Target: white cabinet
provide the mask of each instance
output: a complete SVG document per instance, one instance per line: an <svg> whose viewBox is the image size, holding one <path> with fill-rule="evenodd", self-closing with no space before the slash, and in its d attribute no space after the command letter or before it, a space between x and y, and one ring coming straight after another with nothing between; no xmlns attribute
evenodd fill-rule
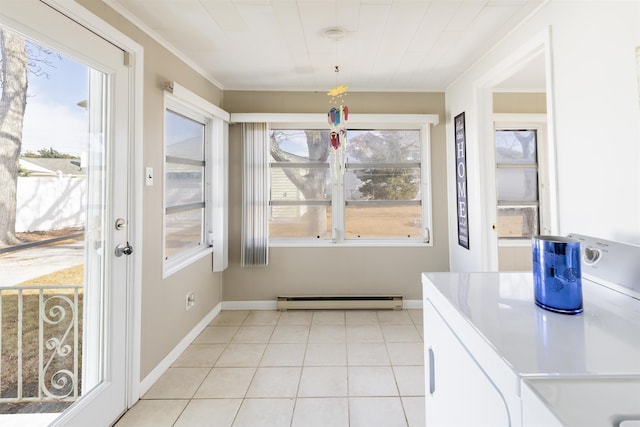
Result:
<svg viewBox="0 0 640 427"><path fill-rule="evenodd" d="M425 389L426 426L442 427L455 426L498 427L511 425L505 400L500 392L438 313L432 304L427 300L424 305L425 353L426 391Z"/></svg>
<svg viewBox="0 0 640 427"><path fill-rule="evenodd" d="M561 426L599 427L610 424L612 420L640 420L640 339L640 301L588 280L582 280L585 312L579 316L569 316L544 310L536 306L533 300L533 276L529 273L423 273L424 323L426 390L425 396L427 427L468 426L554 427Z"/></svg>
<svg viewBox="0 0 640 427"><path fill-rule="evenodd" d="M522 385L522 427L563 427L563 425L539 397L532 390L523 380Z"/></svg>

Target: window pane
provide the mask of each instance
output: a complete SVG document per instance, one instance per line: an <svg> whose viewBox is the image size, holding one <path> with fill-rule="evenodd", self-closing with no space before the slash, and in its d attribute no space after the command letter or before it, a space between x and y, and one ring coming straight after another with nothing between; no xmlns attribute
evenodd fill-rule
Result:
<svg viewBox="0 0 640 427"><path fill-rule="evenodd" d="M331 206L305 206L304 201L331 201L330 170L328 166L330 151L330 130L271 130L271 157L273 163L271 169L271 202L301 202L300 205L270 206L269 237L276 238L331 239ZM313 163L312 167L304 168L293 166L288 168L286 163ZM320 165L328 165L325 167L317 167Z"/></svg>
<svg viewBox="0 0 640 427"><path fill-rule="evenodd" d="M498 130L496 133L496 162L499 164L534 164L537 162L536 141L536 130Z"/></svg>
<svg viewBox="0 0 640 427"><path fill-rule="evenodd" d="M417 205L415 206L346 206L346 232L345 237L350 239L365 238L422 238L422 221L421 206Z"/></svg>
<svg viewBox="0 0 640 427"><path fill-rule="evenodd" d="M331 200L330 187L330 172L328 168L317 168L271 167L271 201L278 201Z"/></svg>
<svg viewBox="0 0 640 427"><path fill-rule="evenodd" d="M503 201L538 201L538 193L537 170L532 168L499 168L496 170L497 192L498 200Z"/></svg>
<svg viewBox="0 0 640 427"><path fill-rule="evenodd" d="M420 130L349 130L347 133L346 158L348 163L384 163L417 162L421 162L421 151Z"/></svg>
<svg viewBox="0 0 640 427"><path fill-rule="evenodd" d="M188 211L165 215L165 259L169 259L180 253L184 252L190 249L198 247L202 245L204 217L204 209L196 209Z"/></svg>
<svg viewBox="0 0 640 427"><path fill-rule="evenodd" d="M328 239L332 238L331 227L331 213L330 206L272 206L270 210L269 233L270 238L297 238Z"/></svg>
<svg viewBox="0 0 640 427"><path fill-rule="evenodd" d="M167 207L182 205L191 203L204 202L204 167L165 163L165 184L166 198L165 202Z"/></svg>
<svg viewBox="0 0 640 427"><path fill-rule="evenodd" d="M345 175L345 199L349 201L358 200L419 200L421 196L420 191L420 170L417 168L384 168L362 169L349 169Z"/></svg>
<svg viewBox="0 0 640 427"><path fill-rule="evenodd" d="M330 149L330 130L278 130L271 130L271 155L273 160L277 162L326 162L329 157Z"/></svg>
<svg viewBox="0 0 640 427"><path fill-rule="evenodd" d="M199 160L204 160L205 125L201 123L169 110L166 110L165 118L166 122L165 125L166 139L165 155L186 159Z"/></svg>
<svg viewBox="0 0 640 427"><path fill-rule="evenodd" d="M528 238L538 234L539 225L538 208L529 206L527 207L498 207L497 229L499 238Z"/></svg>

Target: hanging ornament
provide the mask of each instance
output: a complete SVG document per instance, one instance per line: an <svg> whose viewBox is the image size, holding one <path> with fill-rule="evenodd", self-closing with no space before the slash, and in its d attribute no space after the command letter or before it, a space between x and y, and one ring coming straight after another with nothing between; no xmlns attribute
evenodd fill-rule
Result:
<svg viewBox="0 0 640 427"><path fill-rule="evenodd" d="M344 173L345 163L345 157L344 153L346 142L346 123L348 119L349 110L343 101L347 94L348 86L340 85L329 90L326 94L330 97L330 101L333 106L328 110L328 121L331 130L330 137L330 144L333 149L331 153L331 170L335 177L340 177ZM336 65L334 71L339 74L339 66Z"/></svg>

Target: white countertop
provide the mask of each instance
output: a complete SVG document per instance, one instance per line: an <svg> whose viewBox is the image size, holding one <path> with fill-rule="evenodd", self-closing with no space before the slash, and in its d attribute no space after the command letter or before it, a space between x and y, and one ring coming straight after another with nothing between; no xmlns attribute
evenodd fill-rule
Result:
<svg viewBox="0 0 640 427"><path fill-rule="evenodd" d="M630 427L640 425L640 377L630 378L598 378L533 378L525 380L525 384L534 392L563 424L569 426L592 427L613 426L618 427Z"/></svg>
<svg viewBox="0 0 640 427"><path fill-rule="evenodd" d="M423 273L424 297L430 299L443 316L458 314L465 327L470 326L482 336L519 376L545 376L640 375L640 301L604 287L583 278L584 313L580 315L569 315L554 313L537 307L534 302L532 272L522 273Z"/></svg>

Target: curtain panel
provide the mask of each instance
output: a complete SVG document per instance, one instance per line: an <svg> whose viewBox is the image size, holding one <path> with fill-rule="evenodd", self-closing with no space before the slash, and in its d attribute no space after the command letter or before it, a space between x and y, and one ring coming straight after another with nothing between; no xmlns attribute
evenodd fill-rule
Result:
<svg viewBox="0 0 640 427"><path fill-rule="evenodd" d="M268 238L269 169L269 131L267 123L242 123L243 177L242 233L241 266L268 266L269 245Z"/></svg>

